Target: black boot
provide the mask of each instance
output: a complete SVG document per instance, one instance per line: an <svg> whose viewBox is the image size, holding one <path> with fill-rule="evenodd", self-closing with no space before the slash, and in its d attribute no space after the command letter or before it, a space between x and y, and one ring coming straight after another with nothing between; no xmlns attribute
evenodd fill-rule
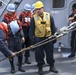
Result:
<svg viewBox="0 0 76 75"><path fill-rule="evenodd" d="M50 66L50 71L56 73L58 73L58 71L54 66Z"/></svg>
<svg viewBox="0 0 76 75"><path fill-rule="evenodd" d="M28 60L29 59L25 57L25 63L30 64L32 63Z"/></svg>
<svg viewBox="0 0 76 75"><path fill-rule="evenodd" d="M74 52L72 53L68 56L68 58L75 57L75 53Z"/></svg>
<svg viewBox="0 0 76 75"><path fill-rule="evenodd" d="M70 54L68 57L68 58L75 57L75 55L74 54Z"/></svg>
<svg viewBox="0 0 76 75"><path fill-rule="evenodd" d="M25 71L22 67L22 57L18 57L18 64L19 62L18 70L22 72L26 72Z"/></svg>
<svg viewBox="0 0 76 75"><path fill-rule="evenodd" d="M23 69L21 64L19 64L19 66L18 70L22 72L25 72L25 70Z"/></svg>
<svg viewBox="0 0 76 75"><path fill-rule="evenodd" d="M74 48L73 50L73 46L71 49L71 53L68 57L68 58L75 57L75 52L76 50Z"/></svg>
<svg viewBox="0 0 76 75"><path fill-rule="evenodd" d="M39 67L38 65L38 72L39 74L43 74L43 68L41 64Z"/></svg>
<svg viewBox="0 0 76 75"><path fill-rule="evenodd" d="M11 71L10 71L13 75L16 71L15 70L14 63L12 62L14 62L12 58L11 60L9 59L11 67Z"/></svg>

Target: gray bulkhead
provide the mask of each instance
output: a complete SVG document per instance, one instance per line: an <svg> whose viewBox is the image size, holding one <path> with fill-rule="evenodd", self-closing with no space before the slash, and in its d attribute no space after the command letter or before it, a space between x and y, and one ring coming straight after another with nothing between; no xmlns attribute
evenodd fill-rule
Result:
<svg viewBox="0 0 76 75"><path fill-rule="evenodd" d="M68 26L69 22L68 21L68 16L71 14L72 10L72 6L75 2L76 4L76 0L41 0L44 4L44 6L45 10L51 14L54 18L55 24L58 29L59 29L64 26ZM38 0L1 0L3 1L7 4L10 2L14 3L16 1L21 1L20 5L18 6L16 10L18 12L18 16L22 10L23 12L23 8L26 3L29 3L31 5L37 1ZM56 44L55 45L56 49L58 47L58 43L61 42L64 46L66 48L70 48L70 34L69 34L65 36L64 36L58 40ZM0 8L0 22L2 20L3 16L3 15L6 11L6 6L8 5L2 4L2 6ZM56 7L56 3L57 5L58 7ZM60 4L60 8L58 5ZM60 1L61 3L59 3Z"/></svg>

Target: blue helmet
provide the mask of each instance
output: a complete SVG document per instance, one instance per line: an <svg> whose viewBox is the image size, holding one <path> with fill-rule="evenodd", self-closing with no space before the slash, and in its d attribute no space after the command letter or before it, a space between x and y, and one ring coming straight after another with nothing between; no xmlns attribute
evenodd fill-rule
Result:
<svg viewBox="0 0 76 75"><path fill-rule="evenodd" d="M8 4L7 9L8 10L6 11L15 12L15 5L13 3L9 3L11 4Z"/></svg>
<svg viewBox="0 0 76 75"><path fill-rule="evenodd" d="M24 9L25 10L29 10L30 12L31 8L30 4L25 4Z"/></svg>
<svg viewBox="0 0 76 75"><path fill-rule="evenodd" d="M36 3L32 4L31 11L34 11L35 9L35 4Z"/></svg>
<svg viewBox="0 0 76 75"><path fill-rule="evenodd" d="M11 30L14 36L19 30L20 29L18 24L16 20L12 21L11 21L9 25Z"/></svg>

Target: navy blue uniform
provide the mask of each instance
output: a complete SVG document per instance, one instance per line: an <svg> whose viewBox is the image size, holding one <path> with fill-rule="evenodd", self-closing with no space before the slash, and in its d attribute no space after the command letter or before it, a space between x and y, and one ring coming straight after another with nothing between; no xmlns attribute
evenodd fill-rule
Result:
<svg viewBox="0 0 76 75"><path fill-rule="evenodd" d="M9 33L8 37L9 36L8 42L8 46L11 51L15 52L16 51L20 51L22 48L22 44L21 39L24 35L23 36L22 30L21 30L14 35L12 33L10 29ZM7 20L4 18L2 21L6 23L7 23ZM18 56L22 56L22 53L21 53L19 54L18 55Z"/></svg>
<svg viewBox="0 0 76 75"><path fill-rule="evenodd" d="M22 24L22 26L25 39L25 41L22 46L22 48L25 48L26 46L26 48L30 46L30 42L29 35L29 27L30 26L28 23L26 24L29 25L29 26L23 26ZM29 55L30 57L30 51L28 50L29 51L25 51L25 62L29 61L28 60ZM19 18L22 23L23 18L21 14L19 17ZM28 16L27 14L26 18Z"/></svg>
<svg viewBox="0 0 76 75"><path fill-rule="evenodd" d="M53 56L54 44L56 41L56 40L53 41L48 43L42 46L36 48L35 53L35 58L38 65L43 65L45 63L44 60L44 51L45 49L47 63L51 66L54 66L54 63L55 61ZM34 42L36 43L46 39L48 37L44 37L40 38L34 36L35 25L34 18L32 18L31 21L30 25L29 36L31 41L31 45L33 41L33 35L34 37ZM51 23L51 27L50 27L52 32L52 36L56 31L56 29L53 18L51 15L50 19L51 17L50 21Z"/></svg>
<svg viewBox="0 0 76 75"><path fill-rule="evenodd" d="M0 30L0 50L6 57L11 56L11 52L8 48L5 42L6 36L3 30L1 28Z"/></svg>
<svg viewBox="0 0 76 75"><path fill-rule="evenodd" d="M74 30L71 34L71 40L70 44L71 48L71 55L69 55L69 57L72 56L70 57L75 56L76 46L76 30ZM74 14L73 12L69 17L69 18L74 16ZM76 21L76 20L75 16L73 20L72 21L72 22Z"/></svg>
<svg viewBox="0 0 76 75"><path fill-rule="evenodd" d="M30 46L29 33L29 25L28 27L24 26L22 26L24 34L25 40L25 41L23 45L23 49L25 47L29 47ZM25 53L25 57L27 57L27 59L30 55L29 51L26 51ZM22 16L20 14L19 18L22 23Z"/></svg>
<svg viewBox="0 0 76 75"><path fill-rule="evenodd" d="M17 52L21 50L22 48L22 43L21 39L24 35L23 36L22 30L19 30L14 36L11 30L9 30L9 35L8 33L9 39L7 40L8 42L8 48L13 52ZM16 56L18 56L19 70L19 71L24 72L24 70L22 68L22 53L20 53ZM9 59L11 67L11 73L15 73L14 61L13 57L11 58L12 60ZM3 20L3 22L4 22L8 23L5 17Z"/></svg>

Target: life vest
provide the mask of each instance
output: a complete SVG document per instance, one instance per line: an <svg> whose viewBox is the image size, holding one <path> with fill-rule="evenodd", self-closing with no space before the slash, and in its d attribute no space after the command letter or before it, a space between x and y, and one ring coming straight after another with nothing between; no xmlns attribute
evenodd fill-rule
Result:
<svg viewBox="0 0 76 75"><path fill-rule="evenodd" d="M46 12L44 12L43 21L41 17L36 14L34 15L35 27L35 36L38 37L47 37L52 35L52 32L50 26L51 28L50 24L51 26L50 22L51 24L50 19L50 14Z"/></svg>
<svg viewBox="0 0 76 75"><path fill-rule="evenodd" d="M11 21L16 20L17 20L17 21L19 25L21 31L22 29L22 27L19 19L16 12L15 13L14 11L13 16L10 16L7 12L4 16L4 17L7 21L7 24L10 24Z"/></svg>
<svg viewBox="0 0 76 75"><path fill-rule="evenodd" d="M1 23L0 24L0 30L1 28L4 32L6 36L6 39L8 39L8 29L7 25L3 25L6 23L3 22Z"/></svg>
<svg viewBox="0 0 76 75"><path fill-rule="evenodd" d="M20 15L22 16L22 23L21 21L22 26L29 27L30 26L30 22L32 15L31 11L30 13L29 11L27 14L24 12L23 11Z"/></svg>
<svg viewBox="0 0 76 75"><path fill-rule="evenodd" d="M19 19L16 12L15 11L11 17L7 12L4 16L4 17L7 21L8 25L11 21Z"/></svg>

